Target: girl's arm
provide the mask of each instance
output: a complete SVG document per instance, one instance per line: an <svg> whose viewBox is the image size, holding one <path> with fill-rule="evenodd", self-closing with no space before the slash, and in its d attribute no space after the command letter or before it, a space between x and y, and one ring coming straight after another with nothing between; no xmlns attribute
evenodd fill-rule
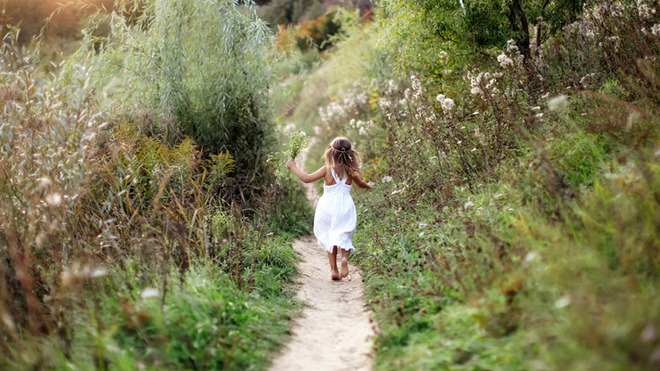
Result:
<svg viewBox="0 0 660 371"><path fill-rule="evenodd" d="M290 168L296 175L299 179L305 183L310 183L320 179L324 177L326 173L326 166L321 167L320 169L311 174L307 174L298 168L294 160L290 160L286 162L286 166Z"/></svg>
<svg viewBox="0 0 660 371"><path fill-rule="evenodd" d="M368 189L370 190L375 188L375 186L373 182L365 183L362 179L358 178L356 178L352 180L358 187Z"/></svg>

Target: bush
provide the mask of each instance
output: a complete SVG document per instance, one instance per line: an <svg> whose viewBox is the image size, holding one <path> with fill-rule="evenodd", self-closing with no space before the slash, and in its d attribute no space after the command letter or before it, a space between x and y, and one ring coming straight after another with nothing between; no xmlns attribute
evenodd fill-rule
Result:
<svg viewBox="0 0 660 371"><path fill-rule="evenodd" d="M258 189L268 178L265 163L266 155L273 147L272 124L269 118L267 88L272 78L267 49L272 41L271 33L250 7L241 7L228 0L219 0L210 2L188 1L150 2L133 26L127 19L115 14L112 24L112 34L103 42L104 46L98 56L98 63L103 66L97 73L95 79L113 102L118 102L121 110L129 114L130 119L140 121L143 130L158 133L171 143L178 143L182 135L191 137L202 149L205 154L218 154L228 150L236 162L237 178L242 187L249 185ZM87 41L90 48L94 39Z"/></svg>

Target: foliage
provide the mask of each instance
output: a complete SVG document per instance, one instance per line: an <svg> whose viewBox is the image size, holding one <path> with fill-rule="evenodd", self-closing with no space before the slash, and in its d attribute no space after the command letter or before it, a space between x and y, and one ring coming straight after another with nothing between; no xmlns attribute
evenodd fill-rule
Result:
<svg viewBox="0 0 660 371"><path fill-rule="evenodd" d="M650 31L657 22L657 2L624 3L601 1L586 8L580 20L557 28L525 58L523 45L511 38L490 46L477 59L469 47L415 44L437 30L430 26L438 17L407 25L390 23L360 28L360 32L350 32L321 66L305 78L299 101L290 119L296 126L319 118L318 143L339 134L352 138L366 159L368 178L380 184L372 194L355 196L359 223L355 237L356 257L363 270L367 300L376 317L376 369L655 369L658 365L658 299L653 293L658 289L657 206L659 116L656 79L660 72L652 62L658 59L658 34ZM384 45L396 39L405 52L396 55L400 69L410 75L403 79L382 66L383 51L397 53L391 48L371 49L377 41ZM323 147L315 145L310 152L320 156ZM418 16L422 13L400 13L401 18ZM413 46L408 55L404 38Z"/></svg>
<svg viewBox="0 0 660 371"><path fill-rule="evenodd" d="M304 132L295 132L288 135L290 140L289 147L289 158L295 159L302 149L306 148L308 144L308 138Z"/></svg>
<svg viewBox="0 0 660 371"><path fill-rule="evenodd" d="M444 71L456 61L478 59L482 53L487 53L493 47L502 48L508 40L514 39L527 60L531 57L531 50L559 31L566 25L576 20L580 13L585 0L575 0L549 1L542 0L472 1L444 1L429 0L412 2L400 0L385 0L380 3L381 12L380 23L383 30L382 47L393 57L393 61L400 68L414 68L439 76L445 75ZM439 57L443 52L450 53L449 65Z"/></svg>
<svg viewBox="0 0 660 371"><path fill-rule="evenodd" d="M0 95L4 107L0 115L0 142L3 149L0 156L0 201L3 206L0 212L0 250L2 254L0 265L0 291L3 296L1 309L3 318L2 334L17 339L20 327L33 336L41 332L51 333L57 329L61 320L60 306L65 298L57 293L49 293L49 288L59 283L58 270L50 270L50 263L55 264L61 269L71 263L74 255L84 259L90 251L69 232L69 226L77 217L74 205L85 195L88 182L89 162L95 152L94 139L100 128L102 120L99 111L95 108L92 87L86 77L91 68L83 62L74 64L69 74L51 77L38 85L36 81L38 44L33 43L27 48L17 44L18 30L13 28L4 39L0 47Z"/></svg>
<svg viewBox="0 0 660 371"><path fill-rule="evenodd" d="M290 288L296 260L290 245L291 237L308 232L309 207L300 202L303 193L289 184L262 184L258 195L236 190L237 177L245 176L231 150L209 155L193 139L181 136L173 144L159 134L156 119L152 111L132 111L120 93L129 77L118 69L107 69L107 54L97 54L94 39L76 54L54 66L45 80L39 72L39 41L23 47L17 41L17 29L4 38L0 48L0 97L4 105L0 117L0 203L0 331L3 369L66 368L137 369L147 367L187 368L246 367L265 368L268 352L275 350L286 336L288 319L295 306ZM138 30L124 24L139 45ZM265 169L263 178L273 178L273 170ZM296 218L282 220L273 211ZM259 206L247 210L240 207L249 203ZM113 83L98 87L106 78Z"/></svg>
<svg viewBox="0 0 660 371"><path fill-rule="evenodd" d="M230 0L207 1L167 1L149 2L142 15L133 23L115 13L111 35L103 41L104 46L98 56L98 63L105 67L94 77L100 87L113 87L108 92L109 98L133 119L151 117L144 121L144 129L156 132L175 144L183 135L192 138L202 149L204 153L214 154L229 151L235 162L239 173L237 178L241 187L262 185L268 178L265 162L266 155L273 144L266 92L272 76L268 62L268 48L272 40L270 32L250 7L240 7ZM91 39L86 43L91 47L95 39Z"/></svg>
<svg viewBox="0 0 660 371"><path fill-rule="evenodd" d="M316 18L322 16L323 12L322 5L324 1L318 0L273 0L260 8L259 13L260 17L266 21L272 28L276 28L297 23L304 20Z"/></svg>

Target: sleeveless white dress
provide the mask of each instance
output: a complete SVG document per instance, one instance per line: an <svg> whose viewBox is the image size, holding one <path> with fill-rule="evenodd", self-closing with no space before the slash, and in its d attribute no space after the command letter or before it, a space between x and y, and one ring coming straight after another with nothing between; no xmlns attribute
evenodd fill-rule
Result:
<svg viewBox="0 0 660 371"><path fill-rule="evenodd" d="M354 202L350 194L351 186L346 184L347 176L340 180L332 168L331 173L336 183L332 185L324 185L324 192L317 204L314 221L314 233L318 241L319 245L324 247L328 252L332 252L333 246L337 246L342 249L351 251L355 250L352 241L352 237L356 229L357 219Z"/></svg>

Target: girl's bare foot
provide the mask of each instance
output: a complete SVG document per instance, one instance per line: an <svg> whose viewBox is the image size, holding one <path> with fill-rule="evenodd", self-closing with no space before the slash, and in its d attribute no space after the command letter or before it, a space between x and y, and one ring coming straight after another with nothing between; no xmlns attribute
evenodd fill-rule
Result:
<svg viewBox="0 0 660 371"><path fill-rule="evenodd" d="M341 272L340 277L343 278L347 277L349 273L348 266L348 261L346 258L342 258L341 263Z"/></svg>
<svg viewBox="0 0 660 371"><path fill-rule="evenodd" d="M332 252L328 252L328 256L330 264L331 272L331 276L332 280L341 280L341 279L337 266L336 257L337 259L338 248L337 246L333 246L333 250Z"/></svg>
<svg viewBox="0 0 660 371"><path fill-rule="evenodd" d="M343 278L347 277L349 274L348 263L348 259L350 252L349 250L341 250L342 254L341 263L341 272L340 277Z"/></svg>

